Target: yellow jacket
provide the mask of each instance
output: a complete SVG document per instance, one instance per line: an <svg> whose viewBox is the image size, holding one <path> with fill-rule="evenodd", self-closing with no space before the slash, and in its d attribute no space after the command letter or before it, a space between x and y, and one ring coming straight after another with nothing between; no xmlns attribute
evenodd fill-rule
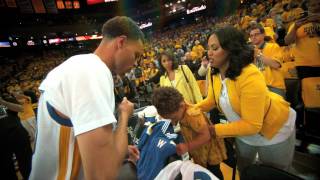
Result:
<svg viewBox="0 0 320 180"><path fill-rule="evenodd" d="M241 74L234 80L227 79L226 82L230 103L234 111L240 116L240 120L226 124L219 124L215 125L216 135L222 137L229 137L253 135L259 133L268 139L271 139L280 129L284 125L288 118L289 112L289 103L285 101L282 97L274 93L268 91L263 75L260 72L255 65L251 64L241 70ZM203 111L208 111L216 106L220 96L222 84L218 73L217 75L212 76L213 80L209 77L208 95L206 99L196 105L198 107Z"/></svg>
<svg viewBox="0 0 320 180"><path fill-rule="evenodd" d="M203 100L201 93L196 80L191 71L186 65L184 65L177 67L179 68L175 70L175 86L170 80L166 73L160 77L160 85L161 87L166 86L173 87L179 91L187 102L194 104L198 103ZM183 68L184 71L186 76L185 78L181 68ZM188 85L186 78L190 81Z"/></svg>

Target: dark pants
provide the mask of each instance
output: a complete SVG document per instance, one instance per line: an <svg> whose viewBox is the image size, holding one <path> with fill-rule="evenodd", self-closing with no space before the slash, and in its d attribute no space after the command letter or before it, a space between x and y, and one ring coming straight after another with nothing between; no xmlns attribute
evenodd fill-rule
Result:
<svg viewBox="0 0 320 180"><path fill-rule="evenodd" d="M222 172L220 168L220 164L216 165L207 165L207 169L217 177L218 179L222 180L224 179L223 176Z"/></svg>
<svg viewBox="0 0 320 180"><path fill-rule="evenodd" d="M308 77L320 77L320 67L303 66L296 66L297 74L299 79L301 80Z"/></svg>
<svg viewBox="0 0 320 180"><path fill-rule="evenodd" d="M3 138L2 145L0 149L0 172L2 177L6 177L6 179L17 179L13 158L13 154L15 154L17 162L18 162L19 170L24 179L28 179L29 176L31 171L32 153L32 151L27 131L20 125L20 126L10 130L8 133L8 131L4 134L0 133L2 138Z"/></svg>

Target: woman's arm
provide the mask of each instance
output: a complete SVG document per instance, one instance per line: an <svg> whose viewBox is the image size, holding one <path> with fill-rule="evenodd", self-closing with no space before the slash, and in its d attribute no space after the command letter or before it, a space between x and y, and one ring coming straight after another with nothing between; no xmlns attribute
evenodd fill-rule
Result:
<svg viewBox="0 0 320 180"><path fill-rule="evenodd" d="M268 90L263 76L260 72L256 71L256 72L250 74L243 77L238 77L239 89L240 92L237 92L240 98L239 107L240 105L240 115L239 113L240 119L237 121L231 122L227 124L218 124L214 126L215 133L219 137L229 137L244 136L253 135L259 133L262 127L264 117L265 113L265 102L266 104Z"/></svg>
<svg viewBox="0 0 320 180"><path fill-rule="evenodd" d="M208 112L216 106L215 101L215 99L213 91L213 83L212 78L214 78L210 75L210 71L208 71L208 77L207 75L208 79L207 78L208 82L208 90L207 97L203 100L202 101L197 103L195 106L200 109L200 110L204 112Z"/></svg>
<svg viewBox="0 0 320 180"><path fill-rule="evenodd" d="M289 32L285 37L285 44L288 45L295 43L296 39L296 31L298 28L296 24L297 23L295 23L292 28L289 28Z"/></svg>
<svg viewBox="0 0 320 180"><path fill-rule="evenodd" d="M185 69L183 69L186 73L186 75L189 80L189 84L192 89L192 91L194 98L196 102L195 103L201 102L203 100L201 92L197 82L194 76L191 71L188 67L189 66L184 65L181 67Z"/></svg>

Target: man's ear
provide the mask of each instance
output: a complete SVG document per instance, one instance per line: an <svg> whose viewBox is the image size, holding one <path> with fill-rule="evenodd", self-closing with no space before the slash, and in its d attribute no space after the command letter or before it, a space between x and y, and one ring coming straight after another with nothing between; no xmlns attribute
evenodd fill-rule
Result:
<svg viewBox="0 0 320 180"><path fill-rule="evenodd" d="M117 42L116 40L117 44L116 48L117 46L117 49L119 49L123 48L125 44L127 41L127 36L123 35L122 35L118 37L117 38Z"/></svg>

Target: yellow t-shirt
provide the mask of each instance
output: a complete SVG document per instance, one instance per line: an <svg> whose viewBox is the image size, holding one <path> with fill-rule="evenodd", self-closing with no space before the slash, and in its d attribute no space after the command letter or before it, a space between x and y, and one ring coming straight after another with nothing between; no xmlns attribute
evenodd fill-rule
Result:
<svg viewBox="0 0 320 180"><path fill-rule="evenodd" d="M29 97L24 99L24 103L22 104L23 110L23 112L19 112L18 114L18 118L19 117L21 121L27 120L33 117L35 117L35 114L33 110L33 103L32 105L31 100Z"/></svg>
<svg viewBox="0 0 320 180"><path fill-rule="evenodd" d="M149 79L153 77L157 74L159 70L156 68L150 70Z"/></svg>
<svg viewBox="0 0 320 180"><path fill-rule="evenodd" d="M265 27L269 27L273 29L277 26L276 25L273 19L272 18L268 18L268 20L267 18L264 24L265 24Z"/></svg>
<svg viewBox="0 0 320 180"><path fill-rule="evenodd" d="M303 25L297 29L296 34L296 41L292 51L295 61L296 66L320 66L320 44L319 46L320 37L318 34L320 31L320 23L308 23L304 25ZM294 25L293 23L289 28L288 32L289 34L292 29Z"/></svg>
<svg viewBox="0 0 320 180"><path fill-rule="evenodd" d="M242 19L241 24L240 22L241 26L239 26L243 29L244 29L248 28L249 24L250 21L253 20L250 16L244 16Z"/></svg>
<svg viewBox="0 0 320 180"><path fill-rule="evenodd" d="M274 43L276 42L276 34L272 28L270 27L264 27L265 33L265 35L270 37L271 38L271 42Z"/></svg>
<svg viewBox="0 0 320 180"><path fill-rule="evenodd" d="M285 87L283 75L280 69L275 69L268 66L265 66L265 70L263 71L262 72L265 78L266 82L267 85L273 87L281 89L285 89ZM281 61L282 51L278 44L274 43L266 43L262 51L263 56L265 56L274 60L275 60L281 64Z"/></svg>
<svg viewBox="0 0 320 180"><path fill-rule="evenodd" d="M197 59L201 59L205 50L202 45L198 44L200 45L195 45L192 49L192 51L196 53L196 55Z"/></svg>

